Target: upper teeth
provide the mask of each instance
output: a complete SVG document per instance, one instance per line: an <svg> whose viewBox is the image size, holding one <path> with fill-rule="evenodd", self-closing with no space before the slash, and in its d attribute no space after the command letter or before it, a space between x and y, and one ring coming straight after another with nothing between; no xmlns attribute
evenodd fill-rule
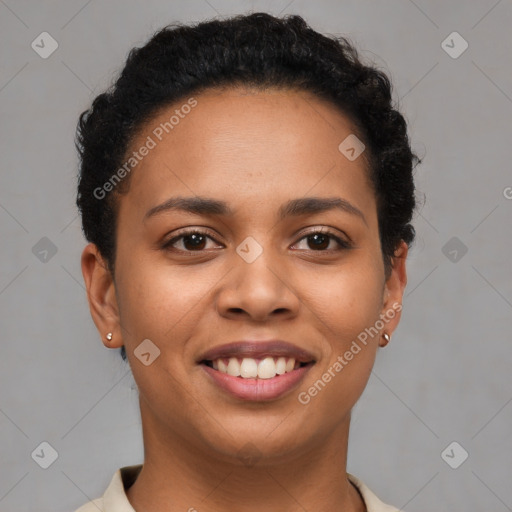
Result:
<svg viewBox="0 0 512 512"><path fill-rule="evenodd" d="M295 367L295 358L276 357L278 358L269 357L259 360L252 358L245 358L239 359L232 357L228 359L219 359L212 361L213 368L221 372L234 376L239 376L243 378L253 378L268 379L292 371Z"/></svg>

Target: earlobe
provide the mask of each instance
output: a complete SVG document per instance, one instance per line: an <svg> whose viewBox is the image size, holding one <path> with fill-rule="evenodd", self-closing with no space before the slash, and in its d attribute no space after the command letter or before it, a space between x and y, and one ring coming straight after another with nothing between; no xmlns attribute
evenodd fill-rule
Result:
<svg viewBox="0 0 512 512"><path fill-rule="evenodd" d="M81 258L81 267L87 293L87 297L92 318L99 332L104 345L110 348L117 348L122 347L123 343L119 325L119 315L114 282L111 273L108 268L96 245L90 242L83 250ZM111 333L111 335L107 337L107 333Z"/></svg>
<svg viewBox="0 0 512 512"><path fill-rule="evenodd" d="M407 283L406 262L408 251L408 246L403 240L395 252L392 263L392 270L390 275L386 282L383 297L383 308L380 316L386 321L386 325L384 331L390 335L396 328L400 320L401 314L404 291ZM389 340L382 342L381 346L385 346Z"/></svg>

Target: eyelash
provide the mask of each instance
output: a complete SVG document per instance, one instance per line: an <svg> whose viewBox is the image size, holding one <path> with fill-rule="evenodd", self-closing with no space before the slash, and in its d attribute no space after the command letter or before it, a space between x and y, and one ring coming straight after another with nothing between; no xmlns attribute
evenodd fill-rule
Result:
<svg viewBox="0 0 512 512"><path fill-rule="evenodd" d="M321 250L310 249L307 251L318 253L324 252L325 253L330 253L334 251L339 251L349 249L352 247L352 243L342 239L333 232L326 228L322 228L304 234L296 243L308 238L316 234L325 235L339 244L340 248L336 249L319 249ZM204 252L205 250L192 251L172 248L172 245L181 239L194 234L205 236L218 243L213 236L206 231L201 231L197 229L191 229L182 232L177 235L163 244L162 249L173 250L187 254Z"/></svg>

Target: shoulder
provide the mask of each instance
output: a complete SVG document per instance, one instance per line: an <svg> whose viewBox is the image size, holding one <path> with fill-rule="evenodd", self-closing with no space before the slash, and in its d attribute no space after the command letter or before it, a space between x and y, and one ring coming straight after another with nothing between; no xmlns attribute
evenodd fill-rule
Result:
<svg viewBox="0 0 512 512"><path fill-rule="evenodd" d="M133 484L142 468L142 464L136 464L138 465L126 466L118 469L114 474L109 484L101 498L97 498L83 505L73 512L109 512L113 511L120 512L135 512L128 499L125 491Z"/></svg>
<svg viewBox="0 0 512 512"><path fill-rule="evenodd" d="M401 510L396 507L387 504L381 501L369 488L363 481L351 474L347 472L347 476L349 480L359 491L365 503L368 512L401 512Z"/></svg>

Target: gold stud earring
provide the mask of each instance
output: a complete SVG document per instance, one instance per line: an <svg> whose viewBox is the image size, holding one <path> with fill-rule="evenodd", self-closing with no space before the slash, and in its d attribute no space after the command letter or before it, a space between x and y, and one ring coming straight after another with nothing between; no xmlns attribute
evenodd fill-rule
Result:
<svg viewBox="0 0 512 512"><path fill-rule="evenodd" d="M108 341L111 341L113 337L113 336L112 332L108 332L110 333L107 333L106 338Z"/></svg>
<svg viewBox="0 0 512 512"><path fill-rule="evenodd" d="M384 332L383 335L382 335L385 341L379 346L383 347L387 346L391 339L390 335L388 333Z"/></svg>

